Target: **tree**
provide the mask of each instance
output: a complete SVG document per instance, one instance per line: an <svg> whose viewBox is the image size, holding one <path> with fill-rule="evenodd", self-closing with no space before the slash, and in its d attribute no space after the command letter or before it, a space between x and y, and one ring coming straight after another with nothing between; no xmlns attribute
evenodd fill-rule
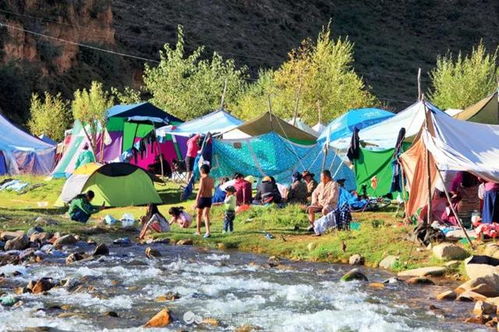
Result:
<svg viewBox="0 0 499 332"><path fill-rule="evenodd" d="M462 109L477 102L485 97L497 88L497 83L499 79L499 70L497 64L497 55L499 48L497 48L493 54L487 53L485 46L480 42L477 47L473 47L471 54L467 56L463 56L460 51L457 58L453 58L452 54L437 58L436 68L430 72L430 77L432 81L432 88L429 92L430 100L437 106L442 109L455 108Z"/></svg>
<svg viewBox="0 0 499 332"><path fill-rule="evenodd" d="M30 114L30 118L27 124L32 134L39 136L43 134L47 135L54 140L59 141L64 140L64 133L71 123L71 115L69 109L69 104L67 100L62 99L60 92L54 96L47 92L45 92L43 101L38 94L34 93L31 97Z"/></svg>
<svg viewBox="0 0 499 332"><path fill-rule="evenodd" d="M245 113L251 109L251 100L255 105L254 109L260 109L262 103L261 98L267 99L271 96L273 111L282 117L291 118L296 114L310 124L315 124L318 120L318 104L322 111L323 119L330 120L352 108L368 107L378 104L377 100L369 91L361 77L356 74L352 66L354 61L353 54L353 44L347 38L343 39L332 40L331 36L330 25L326 25L320 33L315 43L307 39L303 41L300 47L291 51L288 60L272 74L272 83L268 82L269 76L257 81L257 87L248 89L239 101L239 109L243 108Z"/></svg>
<svg viewBox="0 0 499 332"><path fill-rule="evenodd" d="M164 109L182 119L187 120L201 116L213 109L219 108L225 82L227 82L225 98L226 103L230 105L236 101L239 94L245 87L245 80L248 76L246 67L237 69L233 60L225 60L215 51L209 59L203 59L204 46L199 47L189 55L185 55L183 28L178 26L178 39L175 49L166 44L160 54L161 61L156 67L146 66L144 76L145 89L152 95L152 102L157 106Z"/></svg>
<svg viewBox="0 0 499 332"><path fill-rule="evenodd" d="M90 143L91 147L95 154L97 150L97 136L101 128L106 128L106 120L107 122L106 110L113 106L114 102L114 98L108 92L103 89L102 83L93 81L89 90L86 89L78 90L74 93L74 98L72 105L73 116L75 120L79 120L82 124L83 129L87 139Z"/></svg>
<svg viewBox="0 0 499 332"><path fill-rule="evenodd" d="M121 91L116 88L112 87L111 88L111 93L117 100L120 104L129 104L140 103L142 100L141 96L141 92L138 90L136 90L127 86Z"/></svg>
<svg viewBox="0 0 499 332"><path fill-rule="evenodd" d="M271 70L260 70L257 81L247 86L247 89L240 96L235 107L232 108L233 114L241 119L248 120L255 117L256 115L261 114L269 110L269 97L275 95L276 93L274 81L274 72Z"/></svg>

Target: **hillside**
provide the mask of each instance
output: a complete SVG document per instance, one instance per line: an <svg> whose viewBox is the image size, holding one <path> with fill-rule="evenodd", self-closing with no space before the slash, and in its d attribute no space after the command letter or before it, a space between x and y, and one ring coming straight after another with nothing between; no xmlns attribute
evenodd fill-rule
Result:
<svg viewBox="0 0 499 332"><path fill-rule="evenodd" d="M328 1L324 0L263 0L259 1L241 0L183 1L81 0L75 1L7 0L0 3L0 22L62 38L157 60L159 50L165 42L175 42L177 24L184 24L188 46L192 48L205 44L209 51L215 50L225 57L235 58L238 64L248 66L255 76L259 67L276 67L286 59L287 52L307 37L315 38L321 27L331 19L335 36L348 36L355 44L356 69L366 80L380 100L394 108L402 107L413 101L416 96L416 73L419 66L425 74L434 63L437 55L450 51L468 50L482 38L490 50L499 44L499 2L492 0L374 0L357 1L345 0ZM139 85L143 62L34 36L18 30L0 28L0 58L3 65L0 69L0 106L9 116L18 120L25 119L30 91L48 89L70 96L73 90L88 84L93 79L103 80L108 86ZM423 83L427 84L427 75L423 76Z"/></svg>

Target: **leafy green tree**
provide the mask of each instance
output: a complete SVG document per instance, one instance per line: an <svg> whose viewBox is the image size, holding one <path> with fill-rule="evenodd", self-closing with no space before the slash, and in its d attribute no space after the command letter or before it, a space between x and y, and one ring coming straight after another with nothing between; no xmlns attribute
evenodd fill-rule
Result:
<svg viewBox="0 0 499 332"><path fill-rule="evenodd" d="M105 111L114 105L114 99L108 92L103 89L102 83L94 81L91 84L90 89L77 90L74 94L74 98L72 105L73 116L75 120L79 120L82 124L83 130L95 154L98 149L97 145L97 136L100 128L106 128L107 119Z"/></svg>
<svg viewBox="0 0 499 332"><path fill-rule="evenodd" d="M260 110L265 102L261 101L271 96L273 112L283 117L291 118L296 114L310 124L318 122L318 104L322 111L322 119L328 121L340 115L349 109L378 105L377 99L370 93L363 80L353 69L353 43L346 39L332 40L330 26L326 25L320 33L315 43L308 39L303 41L300 47L289 52L289 59L274 72L257 81L257 87L250 87L240 99L238 107L245 113L252 109Z"/></svg>
<svg viewBox="0 0 499 332"><path fill-rule="evenodd" d="M430 99L434 104L443 109L453 108L462 109L477 102L485 97L497 88L497 84L499 77L499 70L497 64L497 55L499 48L496 48L495 53L489 54L481 41L475 48L474 46L470 55L464 57L460 52L456 59L451 54L437 58L436 68L431 71L430 75L432 82L432 88L429 93Z"/></svg>
<svg viewBox="0 0 499 332"><path fill-rule="evenodd" d="M255 115L261 114L269 110L269 97L271 103L271 96L276 95L276 88L274 82L274 72L271 70L260 70L257 81L248 85L246 90L240 96L235 106L231 110L234 115L242 119L248 120L257 116Z"/></svg>
<svg viewBox="0 0 499 332"><path fill-rule="evenodd" d="M132 104L139 103L142 101L141 92L138 90L136 90L127 86L122 90L121 91L114 87L111 87L111 94L117 99L118 103L123 104Z"/></svg>
<svg viewBox="0 0 499 332"><path fill-rule="evenodd" d="M161 61L156 67L146 66L144 76L145 89L153 96L151 100L155 105L168 111L180 118L187 120L201 116L213 109L219 108L225 83L227 82L225 101L229 106L236 101L238 96L245 88L247 75L246 67L237 69L233 60L225 60L215 51L209 59L203 58L204 47L198 47L191 55L186 55L184 37L182 27L178 26L178 41L174 48L167 44L160 53Z"/></svg>
<svg viewBox="0 0 499 332"><path fill-rule="evenodd" d="M54 96L47 92L45 92L43 99L36 93L32 94L30 108L30 118L27 123L28 127L32 134L39 136L44 134L57 141L60 141L64 139L64 132L69 127L71 120L71 115L68 101L64 100L59 93Z"/></svg>

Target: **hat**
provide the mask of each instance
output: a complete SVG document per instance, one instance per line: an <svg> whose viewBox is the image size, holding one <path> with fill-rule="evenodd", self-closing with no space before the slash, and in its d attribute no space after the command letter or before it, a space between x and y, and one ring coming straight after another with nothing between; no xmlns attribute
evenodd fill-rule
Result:
<svg viewBox="0 0 499 332"><path fill-rule="evenodd" d="M347 180L344 178L339 178L341 179L337 179L336 182L344 182Z"/></svg>
<svg viewBox="0 0 499 332"><path fill-rule="evenodd" d="M251 183L254 183L256 181L254 177L250 175L246 177L245 176L245 180Z"/></svg>
<svg viewBox="0 0 499 332"><path fill-rule="evenodd" d="M312 178L315 177L315 174L308 171L304 171L302 174L302 177L305 178L307 176L311 176Z"/></svg>
<svg viewBox="0 0 499 332"><path fill-rule="evenodd" d="M271 177L267 176L265 176L262 180L262 182L271 182L272 181Z"/></svg>
<svg viewBox="0 0 499 332"><path fill-rule="evenodd" d="M299 181L302 179L302 174L298 172L294 172L292 176L292 177L296 182L296 180Z"/></svg>
<svg viewBox="0 0 499 332"><path fill-rule="evenodd" d="M225 191L228 192L235 193L237 191L235 187L233 186L229 186L225 188Z"/></svg>

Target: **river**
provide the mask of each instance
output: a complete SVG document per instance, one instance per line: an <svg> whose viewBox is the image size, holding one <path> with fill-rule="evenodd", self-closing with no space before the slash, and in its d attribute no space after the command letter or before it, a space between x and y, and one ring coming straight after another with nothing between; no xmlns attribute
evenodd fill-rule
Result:
<svg viewBox="0 0 499 332"><path fill-rule="evenodd" d="M284 261L277 269L266 266L267 257L230 251L211 251L188 246L172 246L164 244L153 244L163 254L159 259L149 260L144 255L144 246L135 245L127 247L110 245L111 254L94 261L66 265L63 258L50 258L41 263L24 266L0 266L0 274L6 274L6 282L0 284L0 291L11 292L13 286L24 286L31 280L48 277L58 280L71 278L82 283L86 291L71 292L61 287L53 288L45 295L22 294L17 296L23 303L20 307L0 308L0 331L17 331L35 327L43 327L47 330L82 331L123 330L141 330L141 326L158 311L165 307L170 308L174 321L165 331L192 330L232 331L237 327L246 324L260 327L262 331L446 331L484 329L477 325L461 323L462 318L469 317L472 304L449 302L434 303L442 310L429 310L432 295L447 288L439 286L412 286L401 283L387 284L384 289L375 289L362 282L338 282L341 275L349 270L351 266ZM393 276L385 271L361 268L371 282L380 282ZM178 293L180 298L172 302L157 302L155 298L170 292ZM220 322L219 327L195 322L208 317ZM109 317L109 311L115 312L119 317ZM89 251L90 247L80 249Z"/></svg>

